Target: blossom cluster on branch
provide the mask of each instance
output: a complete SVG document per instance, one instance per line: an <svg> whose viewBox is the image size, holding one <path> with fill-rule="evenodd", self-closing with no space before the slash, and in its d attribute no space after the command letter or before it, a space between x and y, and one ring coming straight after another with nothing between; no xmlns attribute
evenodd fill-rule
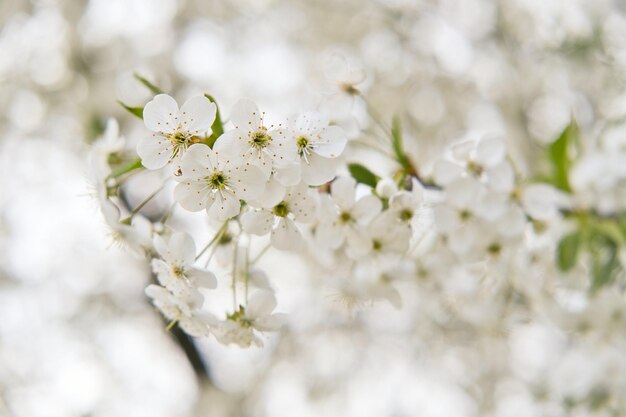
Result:
<svg viewBox="0 0 626 417"><path fill-rule="evenodd" d="M261 271L255 264L269 249L291 252L301 257L319 277L340 293L349 309L383 299L401 309L403 300L396 286L400 282L418 282L420 277L467 267L478 268L490 279L506 281L513 272L534 269L568 271L577 265L590 273L589 290L614 282L622 270L616 254L626 235L620 218L612 222L588 207L580 207L571 192L569 175L579 133L574 121L547 150L551 173L531 181L517 173L503 137L474 135L452 143L440 156L426 179L406 151L399 118L395 118L375 151L391 154L397 168L385 176L375 175L376 167L346 162L351 159L351 137L321 111L306 112L276 124L267 123L267 114L248 98L235 103L225 124L214 99L208 95L192 97L179 107L176 101L145 79L137 78L157 95L142 108L123 106L142 119L148 132L138 143L135 156L129 157L115 121L111 121L103 139L97 144L94 157L102 213L117 237L150 260L156 279L145 292L168 320L193 336L214 336L218 341L246 346L263 344L262 333L279 330L287 321L286 314L273 312L278 305L271 284L272 271ZM143 170L159 171L162 185L135 208L126 207L122 197L125 181ZM192 235L167 222L176 206L184 213L204 212L214 231L200 250ZM233 307L220 315L207 312L204 294L218 287L217 273L230 277ZM144 206L165 189L171 191L173 206L159 219L148 219L141 214ZM263 235L269 244L251 259L251 241ZM346 96L359 97L358 89L342 89ZM589 250L588 262L579 262L579 254Z"/></svg>

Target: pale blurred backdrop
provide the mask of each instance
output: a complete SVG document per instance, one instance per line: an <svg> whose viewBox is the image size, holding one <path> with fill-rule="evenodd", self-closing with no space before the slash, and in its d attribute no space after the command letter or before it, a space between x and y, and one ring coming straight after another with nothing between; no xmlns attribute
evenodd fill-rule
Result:
<svg viewBox="0 0 626 417"><path fill-rule="evenodd" d="M573 111L582 130L594 130L599 119L622 120L626 114L626 6L619 0L236 0L232 1L170 0L5 0L0 3L0 401L0 415L23 417L350 416L405 417L625 415L624 327L614 329L605 324L601 306L624 303L609 294L586 317L599 320L601 332L577 334L578 318L549 305L543 312L520 303L509 310L487 292L478 292L463 275L423 281L418 291L409 293L400 311L385 303L355 312L346 311L295 257L273 252L262 262L273 275L280 310L291 314L288 327L260 349L225 347L211 339L195 340L195 353L184 352L185 341L169 331L142 291L150 278L149 263L112 244L90 183L89 151L110 117L117 117L124 136L133 145L145 132L141 122L125 112L116 101L143 106L151 93L132 77L139 72L182 101L195 94L210 92L226 110L240 97L251 97L277 117L333 104L342 82L357 83L367 101L354 103L344 125L352 133L371 128L366 106L388 121L394 113L404 117L409 151L427 175L441 147L472 129L505 135L520 172L531 172L534 153L568 124ZM334 60L353 68L353 80L345 80L332 69ZM373 158L371 162L382 173L390 163Z"/></svg>

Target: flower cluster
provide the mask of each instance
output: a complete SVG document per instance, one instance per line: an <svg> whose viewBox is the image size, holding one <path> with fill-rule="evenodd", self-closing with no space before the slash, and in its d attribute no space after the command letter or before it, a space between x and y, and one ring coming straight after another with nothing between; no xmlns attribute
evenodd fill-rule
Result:
<svg viewBox="0 0 626 417"><path fill-rule="evenodd" d="M383 300L400 309L404 302L401 287L422 277L481 273L499 287L525 268L559 268L566 272L578 264L580 231L571 231L568 215L585 212L568 193L569 171L560 166L573 142L573 124L549 150L554 170L559 175L532 182L517 173L503 137L471 133L444 149L426 177L419 175L412 158L404 150L403 133L396 119L387 139L398 169L381 178L362 163L346 163L347 133L321 113L307 112L277 124L269 124L267 114L248 98L238 101L231 110L228 124L223 123L215 103L207 96L196 96L179 107L171 96L158 93L142 110L144 124L153 134L142 138L137 147L138 158L124 162L124 140L119 137L117 125L113 122L95 152L102 210L116 236L150 259L155 278L145 292L172 325L178 325L191 336L213 336L220 342L242 346L263 345L262 333L279 330L288 316L273 312L277 306L271 279L254 264L270 249L287 251L308 262L315 274L351 309ZM140 171L155 173L163 185L132 210L123 205L124 182ZM602 265L606 250L614 250L612 238L607 234L594 250L602 267L591 286L600 286L614 279L613 264ZM169 191L170 207L157 222L143 216L142 208L164 189ZM183 224L199 211L213 230L206 238ZM224 289L232 292L233 306L225 311L211 294ZM251 259L253 241L268 243ZM209 240L200 251L196 248L197 239Z"/></svg>

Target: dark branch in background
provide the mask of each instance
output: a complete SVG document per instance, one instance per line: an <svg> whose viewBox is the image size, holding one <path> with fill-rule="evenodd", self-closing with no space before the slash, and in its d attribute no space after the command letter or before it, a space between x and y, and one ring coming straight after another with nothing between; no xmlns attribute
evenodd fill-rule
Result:
<svg viewBox="0 0 626 417"><path fill-rule="evenodd" d="M196 375L202 382L210 380L210 375L208 366L203 359L201 354L193 338L185 333L178 325L174 325L169 331L169 332L179 346L184 352ZM151 284L160 285L157 280L155 275L151 273ZM166 327L169 323L163 315L159 314ZM150 300L146 297L145 297L146 301Z"/></svg>
<svg viewBox="0 0 626 417"><path fill-rule="evenodd" d="M168 331L172 336L178 345L184 352L196 375L203 382L210 380L210 374L208 366L203 359L201 354L196 345L194 339L181 330L179 326L175 325ZM129 212L132 209L121 186L119 194L120 202ZM159 285L154 274L151 274L151 283L154 284ZM159 314L166 326L170 322L166 322L163 315ZM144 298L148 303L150 301L146 295ZM154 219L150 219L151 221L155 221Z"/></svg>

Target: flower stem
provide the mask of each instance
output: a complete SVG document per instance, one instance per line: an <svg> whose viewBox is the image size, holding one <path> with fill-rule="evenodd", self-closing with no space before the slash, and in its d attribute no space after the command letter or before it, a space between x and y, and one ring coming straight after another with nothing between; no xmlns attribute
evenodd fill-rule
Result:
<svg viewBox="0 0 626 417"><path fill-rule="evenodd" d="M127 222L129 222L132 217L136 214L149 202L164 189L166 184L165 183L162 185L156 190L147 197L136 207L131 211L129 216L125 219L121 221L122 223Z"/></svg>
<svg viewBox="0 0 626 417"><path fill-rule="evenodd" d="M200 252L196 257L195 260L198 260L214 243L218 242L221 237L223 236L226 231L228 224L228 219L220 228L216 234L209 242Z"/></svg>
<svg viewBox="0 0 626 417"><path fill-rule="evenodd" d="M237 304L237 292L236 288L237 280L237 271L238 249L238 240L234 244L233 258L232 277L232 284L233 306L233 310L235 313L238 309Z"/></svg>
<svg viewBox="0 0 626 417"><path fill-rule="evenodd" d="M178 321L178 319L173 319L168 325L165 330L169 332L174 326Z"/></svg>
<svg viewBox="0 0 626 417"><path fill-rule="evenodd" d="M247 305L248 299L249 277L249 262L250 264L249 255L249 246L245 246L244 249L245 253L244 258L245 256L244 271L244 278L245 286L244 293L246 305Z"/></svg>
<svg viewBox="0 0 626 417"><path fill-rule="evenodd" d="M271 243L268 243L250 263L250 265L254 265L267 251L271 247Z"/></svg>

